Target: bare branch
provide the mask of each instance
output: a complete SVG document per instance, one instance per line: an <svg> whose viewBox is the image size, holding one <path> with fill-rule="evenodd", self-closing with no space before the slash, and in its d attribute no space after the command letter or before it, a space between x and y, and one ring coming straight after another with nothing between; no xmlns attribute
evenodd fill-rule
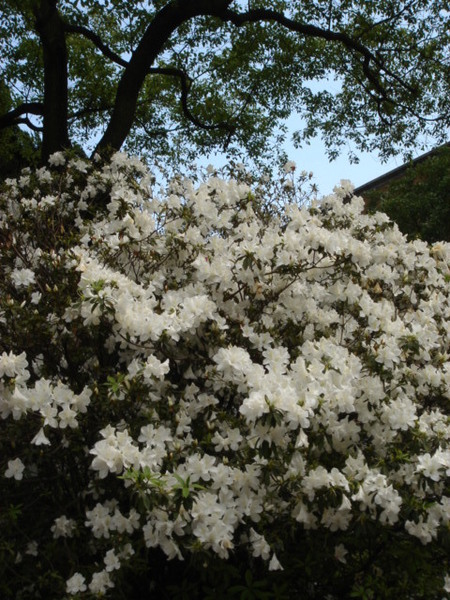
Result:
<svg viewBox="0 0 450 600"><path fill-rule="evenodd" d="M128 62L124 60L121 56L116 53L107 46L96 33L81 25L76 25L65 23L63 28L69 33L78 34L90 40L102 53L105 56L120 66L125 67L128 65Z"/></svg>
<svg viewBox="0 0 450 600"><path fill-rule="evenodd" d="M5 114L0 117L0 130L18 124L26 122L22 119L21 120L22 115L32 114L36 115L43 116L44 112L44 107L42 103L38 102L31 102L27 103L23 103L16 108Z"/></svg>
<svg viewBox="0 0 450 600"><path fill-rule="evenodd" d="M16 123L17 125L22 124L26 125L28 128L36 132L41 132L43 131L43 127L35 125L36 124L32 123L28 117L23 117L18 119L17 119Z"/></svg>

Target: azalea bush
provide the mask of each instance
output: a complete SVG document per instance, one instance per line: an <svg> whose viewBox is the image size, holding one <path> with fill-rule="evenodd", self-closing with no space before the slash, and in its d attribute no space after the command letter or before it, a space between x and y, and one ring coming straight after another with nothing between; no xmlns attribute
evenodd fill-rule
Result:
<svg viewBox="0 0 450 600"><path fill-rule="evenodd" d="M0 592L4 598L215 598L268 599L415 598L440 600L448 597L450 432L449 286L450 245L409 242L384 214L365 215L361 198L353 197L347 183L317 204L298 203L289 163L275 203L262 184L252 186L239 170L225 180L212 173L199 184L178 177L163 194L155 194L151 173L138 161L116 153L109 162L87 161L57 153L47 166L6 182L0 200L0 501Z"/></svg>

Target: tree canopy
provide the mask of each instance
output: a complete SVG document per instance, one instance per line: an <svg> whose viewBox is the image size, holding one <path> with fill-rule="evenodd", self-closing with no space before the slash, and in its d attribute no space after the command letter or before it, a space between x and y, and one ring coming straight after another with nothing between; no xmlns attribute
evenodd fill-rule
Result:
<svg viewBox="0 0 450 600"><path fill-rule="evenodd" d="M259 1L225 0L164 0L129 2L125 0L3 0L0 12L0 76L9 88L13 104L0 118L0 129L22 125L41 135L43 159L60 149L78 145L86 151L121 148L176 162L217 150L263 160L272 155L285 131L284 120L295 111L306 125L293 136L297 144L321 133L332 157L350 139L360 151L378 149L383 157L414 144L425 132L439 141L446 138L449 122L448 3L442 0L385 0L377 2L346 0Z"/></svg>

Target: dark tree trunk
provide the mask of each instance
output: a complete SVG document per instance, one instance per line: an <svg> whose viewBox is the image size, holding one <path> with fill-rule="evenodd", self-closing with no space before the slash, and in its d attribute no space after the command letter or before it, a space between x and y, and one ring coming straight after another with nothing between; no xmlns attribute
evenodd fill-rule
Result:
<svg viewBox="0 0 450 600"><path fill-rule="evenodd" d="M67 51L63 21L56 7L56 0L40 0L35 9L36 28L41 40L43 49L44 71L44 85L42 159L44 163L52 153L70 147L70 142L68 134L68 84Z"/></svg>
<svg viewBox="0 0 450 600"><path fill-rule="evenodd" d="M113 112L107 128L97 147L98 152L109 148L119 150L130 131L134 120L139 93L149 69L155 61L173 32L183 23L194 17L203 15L220 16L229 6L232 0L172 0L154 18L132 56L119 82Z"/></svg>

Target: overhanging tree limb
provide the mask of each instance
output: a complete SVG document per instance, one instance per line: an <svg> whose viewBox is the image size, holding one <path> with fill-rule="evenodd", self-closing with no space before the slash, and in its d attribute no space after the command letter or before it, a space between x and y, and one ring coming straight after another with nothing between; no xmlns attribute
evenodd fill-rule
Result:
<svg viewBox="0 0 450 600"><path fill-rule="evenodd" d="M101 150L107 147L119 149L125 140L131 128L135 114L139 94L146 76L171 35L184 23L198 16L211 16L238 26L242 26L250 23L270 21L275 22L289 30L305 36L342 44L352 53L360 57L360 66L367 80L383 101L390 100L388 92L378 74L383 73L395 80L411 92L414 89L389 70L377 56L359 40L347 34L296 21L275 10L267 9L254 9L241 13L230 10L231 0L172 0L161 10L156 15L145 32L139 44L125 68L118 85L115 103L111 119L105 132L96 149ZM183 112L193 122L185 101L187 95L186 90L182 89ZM182 86L186 83L182 77Z"/></svg>
<svg viewBox="0 0 450 600"><path fill-rule="evenodd" d="M412 93L415 89L405 83L402 79L385 67L382 61L373 53L359 40L345 33L333 31L329 29L324 29L317 26L300 22L289 18L275 10L269 9L253 9L242 13L238 13L227 9L221 17L223 21L228 21L239 27L249 23L268 21L276 22L291 31L299 33L307 37L313 37L325 40L331 42L339 42L349 50L361 56L363 60L362 67L365 75L376 91L385 99L387 96L387 92L381 82L377 74L370 66L372 64L387 75L395 80Z"/></svg>
<svg viewBox="0 0 450 600"><path fill-rule="evenodd" d="M99 35L84 26L65 23L64 28L67 33L69 33L81 35L92 42L102 53L106 57L117 64L123 67L127 67L128 62L108 47L102 40Z"/></svg>
<svg viewBox="0 0 450 600"><path fill-rule="evenodd" d="M28 103L24 103L20 105L14 109L5 114L0 116L0 129L2 129L19 124L25 122L20 118L24 115L33 114L39 116L44 116L44 107L43 103L37 102L30 102Z"/></svg>
<svg viewBox="0 0 450 600"><path fill-rule="evenodd" d="M132 126L139 94L145 78L156 59L173 33L184 23L195 17L204 16L214 16L221 17L233 0L173 0L157 13L145 32L124 71L118 85L115 103L111 119L105 132L96 149L100 150L110 147L118 150L125 140Z"/></svg>
<svg viewBox="0 0 450 600"><path fill-rule="evenodd" d="M181 86L181 101L183 112L186 118L199 128L206 130L212 130L223 129L231 133L234 131L234 127L228 123L224 122L223 121L215 124L206 124L200 121L190 110L188 104L188 95L191 83L189 76L181 69L166 67L156 67L154 68L150 68L148 72L150 74L157 74L177 77L179 79Z"/></svg>
<svg viewBox="0 0 450 600"><path fill-rule="evenodd" d="M189 145L193 127L209 131L224 129L225 135L198 136L197 143L204 140L203 151L217 146L242 126L242 133L236 140L255 158L283 118L303 100L309 113L309 131L321 126L328 145L341 144L344 135L366 149L365 133L373 136L385 156L394 153L387 150L386 116L391 124L389 138L404 146L413 142L420 130L441 138L448 119L448 72L445 61L447 46L445 19L439 11L445 0L395 0L372 7L370 3L348 4L320 0L254 3L264 8L245 8L245 3L228 0L168 0L136 6L132 3L111 3L113 20L104 2L68 3L57 0L30 0L24 3L8 2L6 8L0 8L0 28L5 49L17 28L20 51L11 42L5 56L8 85L25 94L20 101L26 103L13 111L10 102L3 102L5 114L0 119L0 128L24 123L36 130L43 120L43 157L69 146L68 127L83 145L83 133L101 126L106 128L97 149L119 149L127 137L140 139L146 150L159 154L158 145L139 137L139 126L154 132L177 130L175 143ZM302 81L321 77L334 69L342 78L342 93L334 94L334 104L319 94L308 100ZM174 85L148 85L155 95L145 93L147 77L175 78ZM218 98L218 103L207 103L207 113L192 82L199 82L198 91ZM257 74L265 93L243 95ZM293 82L283 61L288 55L298 67ZM143 31L124 25L129 16L138 25L144 23ZM260 120L247 106L254 101L262 111ZM275 61L267 69L261 68L272 51ZM84 41L70 45L73 60L68 62L66 42ZM25 56L30 63L25 72L17 61ZM131 56L122 54L121 48L134 46ZM68 113L68 88L70 84L72 114ZM108 41L110 28L117 47ZM347 114L354 128L345 128ZM313 9L317 9L317 19L310 20ZM423 123L428 116L436 127ZM34 108L41 119L32 118ZM322 46L332 50L320 54ZM343 15L335 12L339 3ZM431 25L427 15L434 15ZM402 138L402 132L413 132Z"/></svg>
<svg viewBox="0 0 450 600"><path fill-rule="evenodd" d="M23 124L33 131L40 133L42 133L43 129L43 127L35 125L36 124L32 123L28 117L23 117L18 119L17 120L17 125Z"/></svg>
<svg viewBox="0 0 450 600"><path fill-rule="evenodd" d="M181 101L183 113L188 120L198 127L205 130L210 130L223 129L227 131L233 131L232 126L225 122L221 122L216 124L206 124L200 121L190 110L188 106L188 95L191 83L189 76L181 69L169 67L157 67L148 69L148 74L155 74L171 76L179 79L181 86ZM100 50L104 56L122 67L128 67L128 62L106 45L102 40L99 35L84 26L69 24L65 24L65 30L69 33L81 35L92 42L96 48Z"/></svg>

